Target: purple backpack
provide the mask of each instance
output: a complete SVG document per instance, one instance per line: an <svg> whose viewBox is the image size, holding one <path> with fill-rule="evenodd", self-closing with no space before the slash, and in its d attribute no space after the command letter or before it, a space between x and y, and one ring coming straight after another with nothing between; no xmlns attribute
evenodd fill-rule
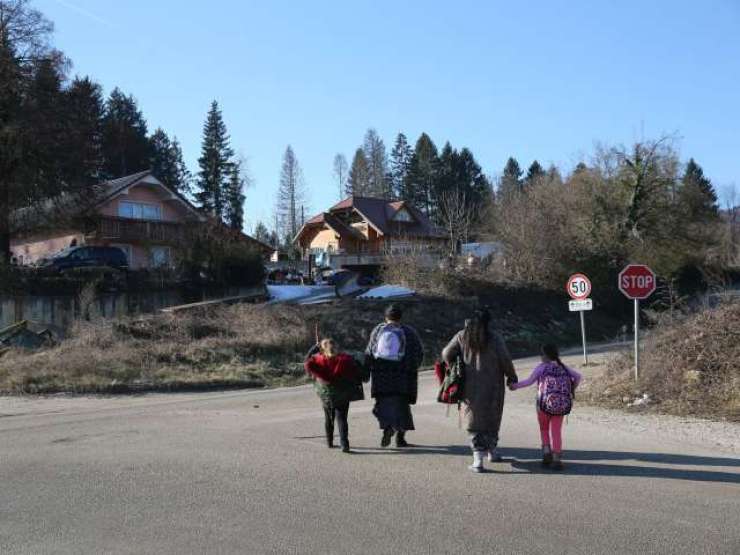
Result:
<svg viewBox="0 0 740 555"><path fill-rule="evenodd" d="M539 406L540 410L547 414L555 416L560 416L569 414L572 408L572 381L568 370L562 365L555 363L551 363L546 366L541 376Z"/></svg>

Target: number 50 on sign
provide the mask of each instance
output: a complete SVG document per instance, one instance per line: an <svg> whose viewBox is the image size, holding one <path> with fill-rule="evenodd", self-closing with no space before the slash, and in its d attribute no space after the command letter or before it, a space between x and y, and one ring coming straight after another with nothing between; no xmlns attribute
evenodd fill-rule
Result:
<svg viewBox="0 0 740 555"><path fill-rule="evenodd" d="M571 298L575 300L582 300L588 298L592 289L590 280L583 274L575 274L570 277L567 283L567 291Z"/></svg>

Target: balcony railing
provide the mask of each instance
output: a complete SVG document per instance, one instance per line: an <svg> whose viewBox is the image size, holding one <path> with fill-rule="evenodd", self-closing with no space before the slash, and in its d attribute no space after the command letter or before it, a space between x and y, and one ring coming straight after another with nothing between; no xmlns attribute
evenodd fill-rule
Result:
<svg viewBox="0 0 740 555"><path fill-rule="evenodd" d="M141 241L163 243L181 243L186 239L184 225L180 223L159 221L141 220L105 216L100 218L97 222L94 233L98 238L103 239L131 242Z"/></svg>

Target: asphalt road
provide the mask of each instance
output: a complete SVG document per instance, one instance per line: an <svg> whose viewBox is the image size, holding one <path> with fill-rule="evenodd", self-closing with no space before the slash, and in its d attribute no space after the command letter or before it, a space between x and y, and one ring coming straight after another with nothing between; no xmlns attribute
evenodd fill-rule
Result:
<svg viewBox="0 0 740 555"><path fill-rule="evenodd" d="M369 401L352 404L350 424L353 455L324 447L321 410L313 391L308 387L283 390L103 398L0 399L0 553L538 553L740 553L740 459L712 447L711 438L675 439L680 436L637 426L607 412L577 406L565 429L567 471L558 475L539 468L538 435L530 389L508 395L501 440L505 462L489 466L493 471L478 475L468 472L469 452L455 416L445 417L445 408L435 403L432 377L425 374L419 404L414 410L417 429L408 439L419 446L403 451L378 448L379 435ZM532 360L517 363L521 373L528 373Z"/></svg>

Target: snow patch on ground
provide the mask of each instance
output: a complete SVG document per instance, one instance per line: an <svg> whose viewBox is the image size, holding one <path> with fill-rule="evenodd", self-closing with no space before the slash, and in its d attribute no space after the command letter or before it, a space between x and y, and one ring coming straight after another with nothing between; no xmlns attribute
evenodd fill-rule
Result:
<svg viewBox="0 0 740 555"><path fill-rule="evenodd" d="M415 291L405 287L393 285L385 285L372 289L361 295L357 298L364 299L383 299L401 297L406 297L415 295Z"/></svg>
<svg viewBox="0 0 740 555"><path fill-rule="evenodd" d="M334 289L332 286L313 286L291 285L268 285L267 288L271 302L288 302L325 295L333 293Z"/></svg>

